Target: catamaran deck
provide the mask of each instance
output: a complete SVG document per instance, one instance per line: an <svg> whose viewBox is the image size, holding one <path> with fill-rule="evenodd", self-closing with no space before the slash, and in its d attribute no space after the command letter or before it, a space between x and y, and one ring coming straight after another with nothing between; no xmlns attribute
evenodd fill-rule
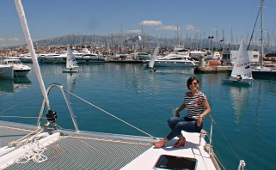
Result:
<svg viewBox="0 0 276 170"><path fill-rule="evenodd" d="M132 170L139 169L155 169L155 165L161 155L170 155L178 157L182 157L191 158L196 160L196 164L194 169L209 169L216 169L208 153L203 149L203 145L199 145L199 133L193 133L185 134L187 141L185 147L177 148L172 147L173 140L163 148L154 148L152 143L157 141L147 137L130 136L126 135L109 134L94 132L81 132L77 133L72 131L59 131L61 135L57 141L48 145L43 153L48 158L44 162L38 163L31 160L25 163L14 163L8 166L6 164L3 169L127 169ZM19 139L37 128L34 126L1 121L0 122L0 161L5 154L8 154L2 152L3 148L11 142ZM14 150L23 146L23 144L19 144ZM203 140L201 144L205 144L205 140ZM4 166L0 164L0 170Z"/></svg>

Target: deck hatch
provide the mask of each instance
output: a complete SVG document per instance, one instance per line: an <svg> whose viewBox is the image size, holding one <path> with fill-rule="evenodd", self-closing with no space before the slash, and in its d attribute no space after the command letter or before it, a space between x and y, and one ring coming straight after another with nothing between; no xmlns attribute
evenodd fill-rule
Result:
<svg viewBox="0 0 276 170"><path fill-rule="evenodd" d="M182 170L194 170L196 168L197 160L193 158L181 157L174 156L168 155L161 155L158 160L155 166L155 168L164 169Z"/></svg>

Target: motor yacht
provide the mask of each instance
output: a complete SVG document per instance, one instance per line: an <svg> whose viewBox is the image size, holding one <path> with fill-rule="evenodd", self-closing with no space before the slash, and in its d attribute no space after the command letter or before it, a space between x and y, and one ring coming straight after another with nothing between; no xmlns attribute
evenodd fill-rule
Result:
<svg viewBox="0 0 276 170"><path fill-rule="evenodd" d="M14 74L15 77L21 77L26 76L31 69L29 66L25 65L17 58L4 58L6 59L2 59L1 63L4 65L11 66L13 66Z"/></svg>
<svg viewBox="0 0 276 170"><path fill-rule="evenodd" d="M174 51L168 54L163 57L158 57L156 58L154 66L157 67L195 67L196 65L196 61L192 59L189 55L189 50L181 48L175 48ZM147 60L147 62L148 64L150 60Z"/></svg>

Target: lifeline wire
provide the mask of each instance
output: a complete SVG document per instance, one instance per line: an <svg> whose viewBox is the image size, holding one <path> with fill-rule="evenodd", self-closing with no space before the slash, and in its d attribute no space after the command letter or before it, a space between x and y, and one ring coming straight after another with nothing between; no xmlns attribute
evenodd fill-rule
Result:
<svg viewBox="0 0 276 170"><path fill-rule="evenodd" d="M157 138L140 129L133 125L128 123L128 122L125 121L106 111L95 105L89 102L84 99L83 99L80 97L72 93L65 89L64 89L65 91L81 100L90 105L107 114L120 121L128 125L141 132L149 136L154 139L158 139Z"/></svg>
<svg viewBox="0 0 276 170"><path fill-rule="evenodd" d="M19 118L32 119L37 119L39 117L30 117L16 116L0 116L0 117L13 118ZM47 118L43 118L41 119L45 119Z"/></svg>
<svg viewBox="0 0 276 170"><path fill-rule="evenodd" d="M39 93L41 92L37 93L24 100L23 100L16 104L6 109L1 112L0 113L1 114L11 109L20 104L29 100L39 94L41 94Z"/></svg>
<svg viewBox="0 0 276 170"><path fill-rule="evenodd" d="M222 132L220 128L217 128L219 131L221 135L227 143L234 154L238 160L242 160L241 159L237 153L234 149L233 147L230 143ZM218 127L218 126L217 125L217 127Z"/></svg>

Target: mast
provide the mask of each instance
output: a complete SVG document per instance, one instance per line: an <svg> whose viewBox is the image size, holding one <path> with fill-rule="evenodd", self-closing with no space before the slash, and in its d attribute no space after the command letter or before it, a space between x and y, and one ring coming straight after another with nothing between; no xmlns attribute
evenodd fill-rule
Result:
<svg viewBox="0 0 276 170"><path fill-rule="evenodd" d="M50 107L48 98L44 83L42 79L40 70L39 66L35 52L32 40L30 34L25 15L24 10L22 5L21 0L14 0L19 18L21 22L22 27L27 44L32 58L32 60L36 74L39 84L43 97L44 95L44 99L46 103L46 105L48 110L51 110Z"/></svg>
<svg viewBox="0 0 276 170"><path fill-rule="evenodd" d="M176 36L179 49L181 45L180 46L180 41L178 33L179 33L179 26L177 24L177 32Z"/></svg>
<svg viewBox="0 0 276 170"><path fill-rule="evenodd" d="M263 4L264 0L261 0L261 6L260 4L261 12L261 27L260 25L261 39L260 37L261 41L261 57L260 55L261 58L260 65L262 69L263 65L263 55L264 51L263 46Z"/></svg>

